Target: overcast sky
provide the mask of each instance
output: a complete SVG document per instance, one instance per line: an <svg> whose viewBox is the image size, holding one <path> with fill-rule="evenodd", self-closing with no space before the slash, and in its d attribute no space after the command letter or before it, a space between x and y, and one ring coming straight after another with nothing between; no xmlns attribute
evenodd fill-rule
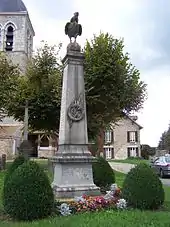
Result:
<svg viewBox="0 0 170 227"><path fill-rule="evenodd" d="M78 38L78 42L83 46L85 41L101 31L110 33L116 37L123 37L125 42L125 50L130 53L131 61L141 71L141 79L145 81L148 85L148 99L145 103L144 107L138 114L139 118L137 122L144 127L141 132L141 142L149 144L152 146L157 146L161 133L166 130L170 121L170 67L169 63L170 59L170 0L106 0L104 1L92 0L25 0L35 32L34 47L38 47L41 40L45 40L50 44L54 44L63 43L62 53L64 53L69 38L64 35L64 27L66 23L71 17L74 12L78 11L80 14L79 20L83 27L83 32L82 36Z"/></svg>

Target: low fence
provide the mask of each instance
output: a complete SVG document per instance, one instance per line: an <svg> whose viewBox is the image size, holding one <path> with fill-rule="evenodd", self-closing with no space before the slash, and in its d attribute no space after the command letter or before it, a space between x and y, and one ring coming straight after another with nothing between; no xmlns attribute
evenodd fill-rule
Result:
<svg viewBox="0 0 170 227"><path fill-rule="evenodd" d="M0 170L5 170L6 168L6 157L7 159L6 154L2 154L0 157Z"/></svg>

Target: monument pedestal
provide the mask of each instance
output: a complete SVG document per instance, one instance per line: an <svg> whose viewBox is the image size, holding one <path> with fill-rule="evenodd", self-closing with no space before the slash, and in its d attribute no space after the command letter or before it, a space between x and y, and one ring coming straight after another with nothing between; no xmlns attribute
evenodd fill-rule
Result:
<svg viewBox="0 0 170 227"><path fill-rule="evenodd" d="M76 196L80 196L84 194L91 195L99 195L100 191L98 187L93 183L92 163L95 159L88 150L87 122L86 115L86 103L85 99L84 76L84 71L83 67L84 55L80 51L80 46L76 43L70 43L67 48L67 53L63 61L64 66L63 79L62 93L61 108L60 118L59 139L59 149L56 156L51 159L53 163L54 169L54 179L52 185L56 197L61 198L72 198Z"/></svg>

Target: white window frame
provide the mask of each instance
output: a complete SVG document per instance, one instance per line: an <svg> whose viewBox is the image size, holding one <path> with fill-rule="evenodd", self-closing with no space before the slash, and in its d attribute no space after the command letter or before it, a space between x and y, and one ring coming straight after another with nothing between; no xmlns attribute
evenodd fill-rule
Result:
<svg viewBox="0 0 170 227"><path fill-rule="evenodd" d="M106 130L105 133L105 143L111 143L112 141L112 131L110 130Z"/></svg>
<svg viewBox="0 0 170 227"><path fill-rule="evenodd" d="M129 141L132 142L136 142L136 132L134 131L130 131L129 134Z"/></svg>
<svg viewBox="0 0 170 227"><path fill-rule="evenodd" d="M130 157L137 157L136 152L138 148L138 152L139 151L139 147L137 146L128 146L127 149L130 149Z"/></svg>
<svg viewBox="0 0 170 227"><path fill-rule="evenodd" d="M112 152L114 148L112 147L114 146L104 146L105 159L106 158L108 160L114 158L112 156Z"/></svg>

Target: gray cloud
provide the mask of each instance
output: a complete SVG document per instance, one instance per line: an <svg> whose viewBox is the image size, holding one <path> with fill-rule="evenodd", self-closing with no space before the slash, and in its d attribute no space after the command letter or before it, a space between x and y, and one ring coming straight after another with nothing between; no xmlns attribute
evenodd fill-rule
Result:
<svg viewBox="0 0 170 227"><path fill-rule="evenodd" d="M135 24L141 31L142 39L144 50L150 50L150 54L146 57L145 61L145 56L141 56L141 54L148 54L144 52L140 53L134 53L133 58L137 66L146 70L150 70L154 67L159 67L157 66L169 64L170 58L170 1L156 0L141 0L140 5L138 12L134 16L136 21Z"/></svg>
<svg viewBox="0 0 170 227"><path fill-rule="evenodd" d="M44 0L46 1L39 0L35 0L34 5L35 8L39 9L39 12L46 17L53 18L61 20L66 19L68 16L69 14L71 17L70 13L72 14L73 11L72 6L72 1L68 0Z"/></svg>

